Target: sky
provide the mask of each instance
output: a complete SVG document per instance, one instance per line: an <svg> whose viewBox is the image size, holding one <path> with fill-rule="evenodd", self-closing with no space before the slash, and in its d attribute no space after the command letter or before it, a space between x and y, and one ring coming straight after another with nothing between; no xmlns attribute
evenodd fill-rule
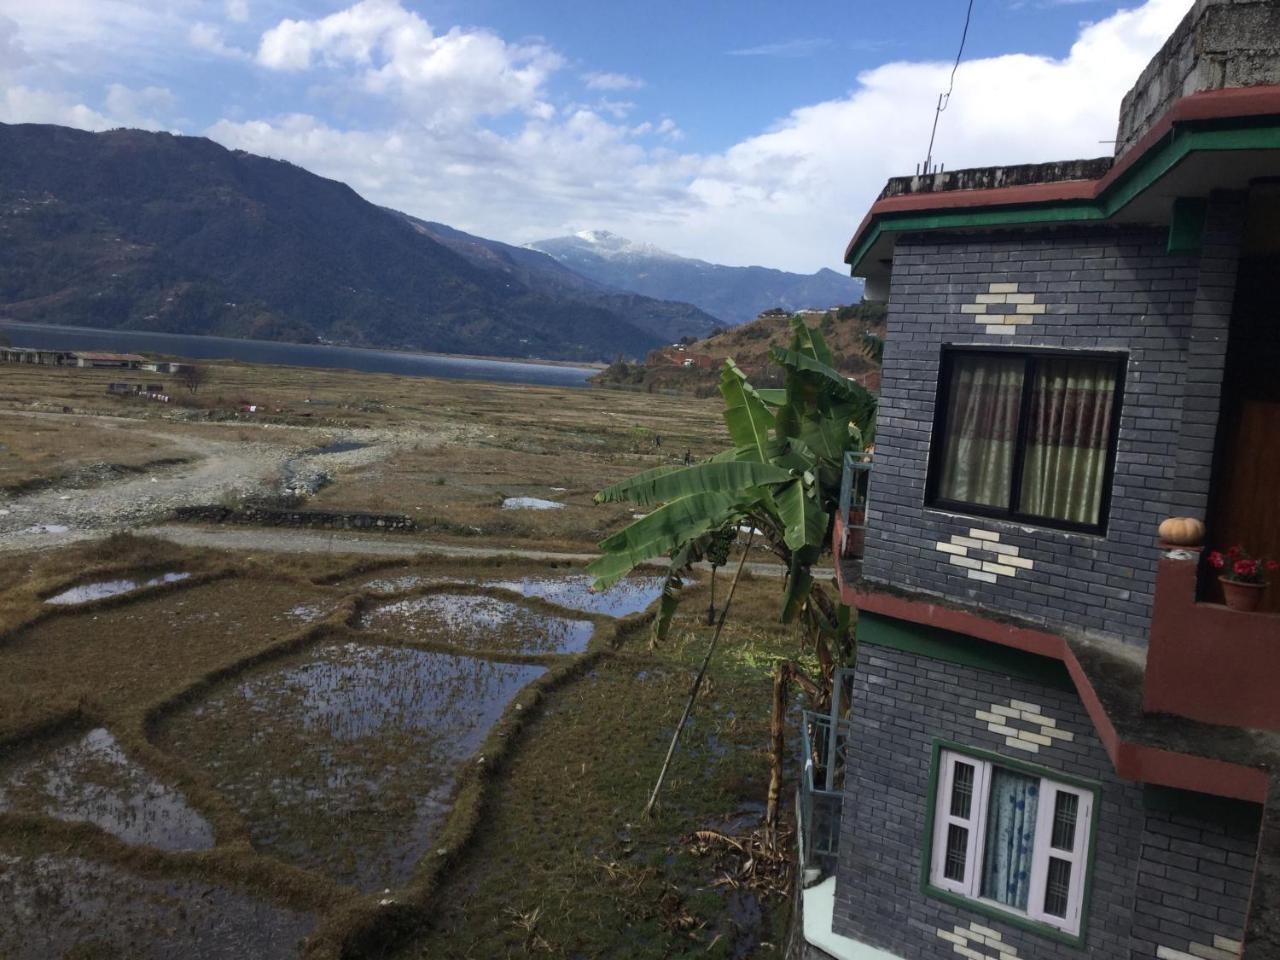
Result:
<svg viewBox="0 0 1280 960"><path fill-rule="evenodd" d="M808 272L841 266L845 244L888 177L913 172L926 153L938 95L946 90L964 23L966 0L644 0L99 0L0 0L0 122L58 123L91 130L127 126L209 137L226 146L278 158L347 183L371 201L501 241L522 243L586 229L604 229L690 257ZM969 36L932 156L948 168L1092 157L1111 153L1120 99L1190 6L1192 0L974 0Z"/></svg>

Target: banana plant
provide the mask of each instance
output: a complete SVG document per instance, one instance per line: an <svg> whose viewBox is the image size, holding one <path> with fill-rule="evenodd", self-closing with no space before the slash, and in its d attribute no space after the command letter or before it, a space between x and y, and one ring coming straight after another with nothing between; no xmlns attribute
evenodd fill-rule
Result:
<svg viewBox="0 0 1280 960"><path fill-rule="evenodd" d="M627 502L650 512L600 543L603 555L589 565L597 589L606 589L641 564L666 556L670 562L654 632L659 641L667 635L689 567L705 557L719 531L736 524L756 529L769 550L788 568L779 609L781 621L804 623L822 668L821 678L796 677L819 705L827 701L833 669L852 658L848 609L832 599L812 577L812 567L831 542L845 452L864 449L873 439L877 401L872 394L834 369L833 360L820 332L793 317L791 345L771 349L771 359L785 372L784 388L756 390L732 359L724 361L718 386L725 403L724 417L733 446L700 464L658 467L602 489L595 497L597 503Z"/></svg>

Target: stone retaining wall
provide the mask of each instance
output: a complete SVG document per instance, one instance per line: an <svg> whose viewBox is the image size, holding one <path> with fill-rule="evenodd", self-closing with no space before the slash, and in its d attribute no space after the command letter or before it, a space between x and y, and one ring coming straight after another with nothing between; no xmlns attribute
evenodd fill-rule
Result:
<svg viewBox="0 0 1280 960"><path fill-rule="evenodd" d="M265 526L400 532L411 532L417 529L415 521L407 515L290 509L261 505L247 505L236 508L208 505L181 507L174 511L174 519L183 522L208 523L235 523Z"/></svg>

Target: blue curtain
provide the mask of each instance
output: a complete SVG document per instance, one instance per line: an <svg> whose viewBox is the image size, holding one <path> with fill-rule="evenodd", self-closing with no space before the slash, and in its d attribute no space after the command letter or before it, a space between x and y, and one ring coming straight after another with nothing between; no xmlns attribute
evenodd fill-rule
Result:
<svg viewBox="0 0 1280 960"><path fill-rule="evenodd" d="M1039 788L1039 779L996 767L992 772L981 896L1020 910L1027 909Z"/></svg>

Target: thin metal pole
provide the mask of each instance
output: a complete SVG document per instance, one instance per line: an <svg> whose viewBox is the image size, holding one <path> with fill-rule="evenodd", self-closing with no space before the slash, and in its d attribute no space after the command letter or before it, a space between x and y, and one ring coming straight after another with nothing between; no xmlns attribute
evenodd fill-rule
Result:
<svg viewBox="0 0 1280 960"><path fill-rule="evenodd" d="M727 597L710 644L690 692L689 698L674 733L652 793L643 811L643 816L647 818L651 816L683 728L686 723L706 672L711 658L722 631L743 569L755 534L754 524L736 571Z"/></svg>

